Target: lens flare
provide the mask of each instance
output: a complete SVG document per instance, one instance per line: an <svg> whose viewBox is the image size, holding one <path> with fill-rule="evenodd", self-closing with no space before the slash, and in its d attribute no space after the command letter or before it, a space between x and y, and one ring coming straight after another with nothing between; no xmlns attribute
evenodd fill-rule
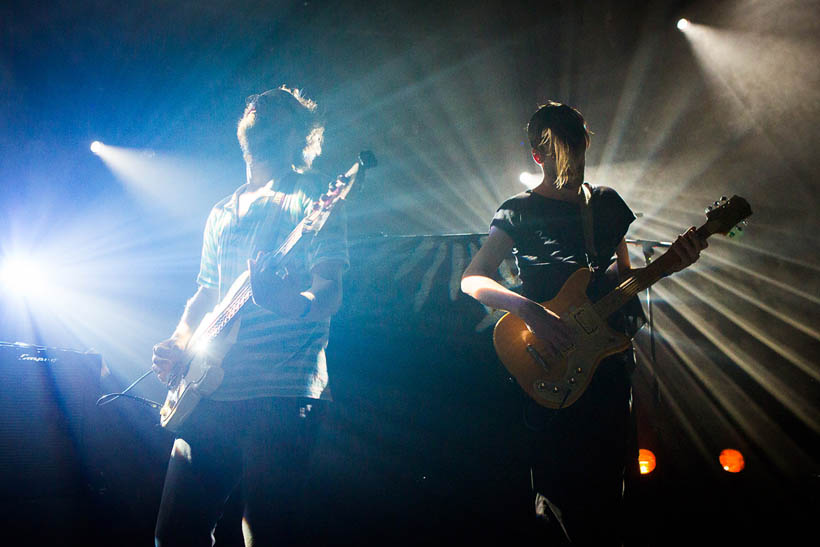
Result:
<svg viewBox="0 0 820 547"><path fill-rule="evenodd" d="M533 188L539 185L544 175L531 173L526 171L520 173L519 177L519 181L523 184L529 188Z"/></svg>
<svg viewBox="0 0 820 547"><path fill-rule="evenodd" d="M47 284L43 268L34 261L23 257L14 257L5 261L0 269L0 282L4 288L14 294L21 295L27 295L36 294L44 291Z"/></svg>

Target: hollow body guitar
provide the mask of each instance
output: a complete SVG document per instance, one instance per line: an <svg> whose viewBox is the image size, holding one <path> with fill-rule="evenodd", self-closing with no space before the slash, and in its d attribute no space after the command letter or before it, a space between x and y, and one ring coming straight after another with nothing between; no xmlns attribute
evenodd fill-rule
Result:
<svg viewBox="0 0 820 547"><path fill-rule="evenodd" d="M605 320L633 297L675 269L678 264L677 255L668 252L624 281L610 293L594 303L589 300L586 292L592 273L587 269L579 269L568 278L555 298L541 304L560 317L572 332L572 344L556 355L529 330L525 322L514 314L506 313L496 324L493 334L494 347L502 363L526 393L541 406L554 409L566 408L576 402L584 393L601 361L608 356L628 349L632 341L629 337L610 328ZM749 204L738 195L729 199L723 198L707 210L707 222L696 231L703 240L717 232L734 237L743 229L734 226L752 214Z"/></svg>
<svg viewBox="0 0 820 547"><path fill-rule="evenodd" d="M241 321L239 312L253 299L249 271L244 271L234 282L222 300L202 320L189 341L179 365L170 373L166 399L160 411L160 424L169 430L176 431L191 414L201 399L213 393L223 381L224 373L221 363L227 353L236 341ZM302 236L316 234L322 229L335 206L347 198L355 181L362 181L366 169L376 165L375 157L369 152L361 152L356 163L343 175L330 184L329 190L315 202L311 211L297 225L278 249L262 256L263 267L277 273L282 270L286 260L299 243L308 240Z"/></svg>

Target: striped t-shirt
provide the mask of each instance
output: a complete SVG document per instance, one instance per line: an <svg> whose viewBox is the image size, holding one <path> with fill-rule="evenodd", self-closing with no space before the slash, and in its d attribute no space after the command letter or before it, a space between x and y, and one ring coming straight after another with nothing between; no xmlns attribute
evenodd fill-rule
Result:
<svg viewBox="0 0 820 547"><path fill-rule="evenodd" d="M222 364L225 374L222 384L210 397L216 400L238 400L262 397L284 397L329 398L327 365L325 356L331 319L316 321L285 318L248 302L241 313L238 338L225 357ZM238 214L238 196L247 189L247 184L216 204L211 211L205 227L200 271L197 280L200 286L217 289L221 300L238 276L247 270L247 261L259 252L276 250L312 206L317 186L309 177L293 175L278 189L254 200L242 218ZM305 245L296 246L286 264L288 274L296 277L305 288L311 285L311 269L324 261L340 261L345 269L349 264L344 213L342 206L335 210L322 230Z"/></svg>

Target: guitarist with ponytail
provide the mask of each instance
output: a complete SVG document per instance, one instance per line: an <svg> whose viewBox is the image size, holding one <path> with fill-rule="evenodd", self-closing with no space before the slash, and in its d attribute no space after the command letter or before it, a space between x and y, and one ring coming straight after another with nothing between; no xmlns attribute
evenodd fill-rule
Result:
<svg viewBox="0 0 820 547"><path fill-rule="evenodd" d="M527 133L533 159L541 168L544 177L538 186L509 198L499 207L491 223L488 237L465 271L461 283L462 290L486 306L507 311L521 319L545 347L549 357L566 353L573 343L573 332L557 314L538 303L553 299L574 272L587 267L593 271L587 293L593 301L633 273L624 237L635 216L613 188L584 184L585 153L591 137L579 110L551 101L538 109L528 123ZM530 397L525 398L524 420L532 440L531 466L536 514L540 523L551 522L551 529L576 545L619 545L622 537L623 483L627 469L638 466L632 423L630 374L635 365L631 347L601 361L585 392L573 405L554 410L538 404ZM692 264L707 245L692 228L677 238L668 252L677 256L675 272ZM637 299L609 317L609 327L633 335L644 319ZM512 252L515 256L523 286L521 294L508 290L493 279L500 264Z"/></svg>

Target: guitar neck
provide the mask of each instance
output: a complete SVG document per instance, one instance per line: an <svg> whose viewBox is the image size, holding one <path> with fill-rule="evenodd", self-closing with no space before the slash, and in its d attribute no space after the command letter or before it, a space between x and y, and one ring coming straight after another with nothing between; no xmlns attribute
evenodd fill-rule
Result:
<svg viewBox="0 0 820 547"><path fill-rule="evenodd" d="M668 251L645 267L638 270L631 276L622 282L612 291L594 304L595 311L601 318L606 318L626 304L629 300L661 279L676 270L680 263L680 258L673 252ZM712 231L708 227L707 223L696 230L698 238L705 239L712 235Z"/></svg>
<svg viewBox="0 0 820 547"><path fill-rule="evenodd" d="M220 304L219 310L202 332L202 338L210 340L216 338L230 323L252 298L252 291L249 272L245 271L241 275L241 284L232 291L232 295L229 301ZM263 258L268 262L265 267L276 269L303 238L307 216L294 229L276 251Z"/></svg>

